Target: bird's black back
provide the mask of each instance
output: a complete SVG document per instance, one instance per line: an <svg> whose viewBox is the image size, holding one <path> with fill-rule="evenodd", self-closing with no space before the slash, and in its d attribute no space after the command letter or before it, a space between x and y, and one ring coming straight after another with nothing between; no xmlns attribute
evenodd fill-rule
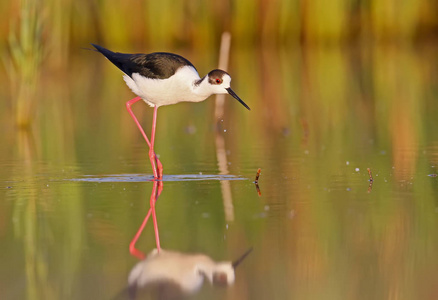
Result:
<svg viewBox="0 0 438 300"><path fill-rule="evenodd" d="M98 45L92 44L96 49L121 70L131 78L133 73L138 73L143 76L154 79L165 79L175 74L175 73L180 67L187 66L191 66L195 68L191 62L181 56L175 54L163 52L159 52L148 54L129 54L114 52Z"/></svg>

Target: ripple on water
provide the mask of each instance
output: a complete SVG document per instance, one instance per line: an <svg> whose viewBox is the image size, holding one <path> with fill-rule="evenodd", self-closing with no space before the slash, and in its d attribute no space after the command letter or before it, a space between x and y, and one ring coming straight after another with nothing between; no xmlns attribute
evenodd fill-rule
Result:
<svg viewBox="0 0 438 300"><path fill-rule="evenodd" d="M78 178L66 179L70 181L93 182L142 182L153 181L154 179L152 175L136 174L112 174L110 175L85 175L80 178ZM247 178L242 177L234 175L204 174L185 174L181 175L164 175L161 181L206 181L213 180L222 181L243 180L247 180Z"/></svg>

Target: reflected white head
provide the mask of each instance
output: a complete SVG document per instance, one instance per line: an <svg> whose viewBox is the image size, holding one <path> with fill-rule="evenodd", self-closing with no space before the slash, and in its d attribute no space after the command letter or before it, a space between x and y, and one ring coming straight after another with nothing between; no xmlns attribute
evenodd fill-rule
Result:
<svg viewBox="0 0 438 300"><path fill-rule="evenodd" d="M235 280L235 272L234 268L231 263L224 262L222 263L217 264L212 276L211 282L216 286L228 286L233 284Z"/></svg>
<svg viewBox="0 0 438 300"><path fill-rule="evenodd" d="M253 248L249 248L243 255L233 262L222 262L214 263L209 257L210 263L208 264L200 264L197 266L198 272L208 278L211 283L216 286L228 286L233 284L235 280L235 270L238 265L250 254Z"/></svg>

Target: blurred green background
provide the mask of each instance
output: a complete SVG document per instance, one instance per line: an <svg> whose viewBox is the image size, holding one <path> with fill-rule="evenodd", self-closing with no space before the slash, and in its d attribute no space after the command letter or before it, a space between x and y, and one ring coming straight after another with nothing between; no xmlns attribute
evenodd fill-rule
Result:
<svg viewBox="0 0 438 300"><path fill-rule="evenodd" d="M438 21L436 17L438 6L437 1L395 0L335 0L330 2L315 0L296 1L291 0L227 1L138 1L132 0L120 1L21 0L17 1L2 1L0 8L4 17L0 21L0 46L3 65L9 78L14 96L9 102L20 126L28 126L32 112L36 107L35 90L43 85L37 84L41 72L52 73L65 72L72 67L72 55L78 54L78 49L89 46L90 42L98 43L119 51L174 51L193 50L198 55L218 48L221 32L231 31L234 47L277 47L305 45L344 45L378 43L392 43L413 44L435 38L438 31Z"/></svg>
<svg viewBox="0 0 438 300"><path fill-rule="evenodd" d="M84 49L94 42L119 52L169 51L184 55L196 66L201 76L217 66L222 31L232 32L229 69L233 89L253 109L249 112L228 96L223 119L214 120L214 100L173 105L159 109L156 148L167 174L218 174L215 122L220 121L230 173L250 179L230 183L234 220L229 220L221 201L225 196L218 182L166 182L157 206L162 246L185 252L203 252L218 260L234 258L250 245L255 249L237 275L236 286L223 294L200 297L206 299L437 299L438 234L436 169L438 165L438 43L437 1L318 1L23 1L1 1L0 38L0 126L4 132L0 153L0 179L3 200L0 205L0 239L3 246L0 256L0 298L53 299L83 299L110 298L125 286L128 272L137 261L128 254L128 245L148 209L151 182L121 182L101 183L71 181L86 175L101 176L112 174L150 174L146 145L123 105L134 96L123 81L121 72L98 54ZM151 109L140 103L133 108L146 130L150 131ZM146 253L155 246L150 225L137 246ZM252 180L259 166L262 197L257 196ZM370 190L366 168L371 168L375 181Z"/></svg>

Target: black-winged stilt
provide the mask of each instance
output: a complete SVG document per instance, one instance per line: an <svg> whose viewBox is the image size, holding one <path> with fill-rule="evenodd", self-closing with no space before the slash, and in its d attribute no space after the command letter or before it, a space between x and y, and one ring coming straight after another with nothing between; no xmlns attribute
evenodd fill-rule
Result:
<svg viewBox="0 0 438 300"><path fill-rule="evenodd" d="M137 96L126 103L127 110L131 115L149 146L149 157L153 168L154 179L161 179L164 171L161 163L154 151L155 132L156 128L157 112L158 107L165 105L175 104L181 102L199 102L204 100L213 94L230 94L249 110L251 109L234 93L230 86L231 78L227 72L217 69L211 71L201 79L194 65L181 56L170 53L161 52L146 54L129 54L113 52L98 45L92 44L93 46L117 67L124 72L123 78L128 86ZM132 112L131 105L140 100L144 100L148 104L154 108L151 138L149 140L136 117Z"/></svg>

